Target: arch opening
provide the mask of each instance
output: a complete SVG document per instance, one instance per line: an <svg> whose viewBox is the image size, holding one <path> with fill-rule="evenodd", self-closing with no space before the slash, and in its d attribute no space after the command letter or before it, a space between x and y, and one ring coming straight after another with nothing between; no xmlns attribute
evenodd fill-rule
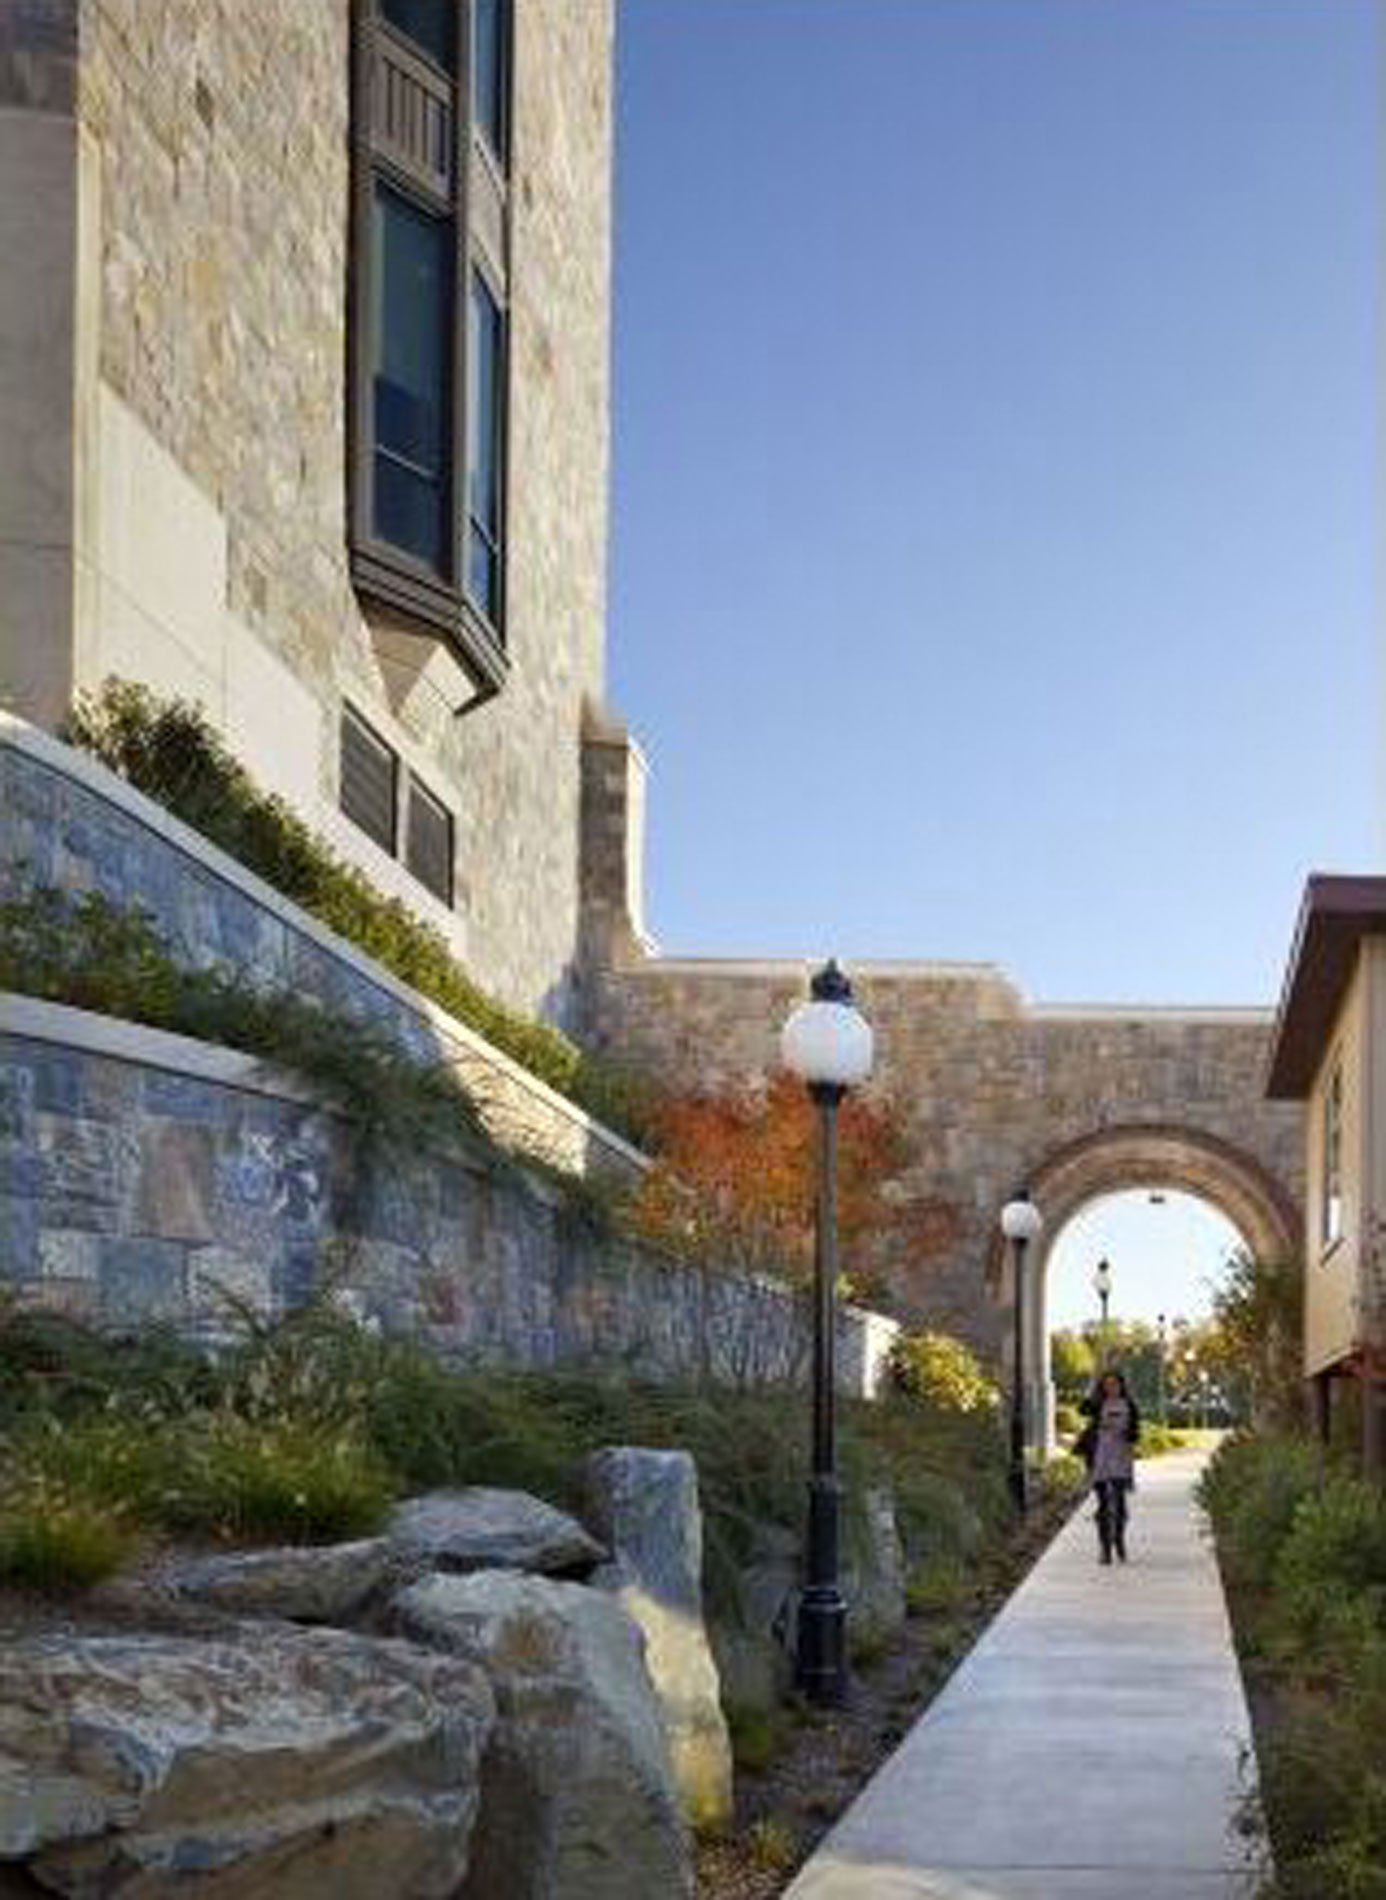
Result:
<svg viewBox="0 0 1386 1900"><path fill-rule="evenodd" d="M1024 1399L1028 1441L1048 1451L1054 1446L1054 1391L1049 1376L1048 1294L1054 1249L1066 1230L1088 1210L1106 1199L1134 1192L1186 1196L1215 1211L1253 1257L1269 1261L1290 1258L1298 1244L1297 1214L1280 1187L1255 1159L1228 1142L1204 1132L1170 1127L1131 1126L1106 1128L1058 1150L1030 1175L1029 1187L1044 1216L1045 1231L1026 1261L1022 1303L1025 1366ZM998 1236L994 1244L995 1285L1003 1305L1014 1315L1015 1290L1011 1282L1011 1263ZM1014 1324L1007 1326L1007 1377L1013 1363Z"/></svg>

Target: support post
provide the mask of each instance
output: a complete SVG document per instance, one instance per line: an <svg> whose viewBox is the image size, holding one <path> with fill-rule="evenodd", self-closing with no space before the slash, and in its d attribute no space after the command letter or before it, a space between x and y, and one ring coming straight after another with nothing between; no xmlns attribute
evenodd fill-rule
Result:
<svg viewBox="0 0 1386 1900"><path fill-rule="evenodd" d="M1365 1365L1361 1375L1363 1416L1362 1421L1362 1465L1364 1477L1370 1482L1379 1485L1386 1481L1386 1389L1374 1365Z"/></svg>
<svg viewBox="0 0 1386 1900"><path fill-rule="evenodd" d="M1309 1380L1312 1429L1314 1437L1320 1448L1326 1451L1331 1443L1332 1411L1332 1373L1322 1370Z"/></svg>

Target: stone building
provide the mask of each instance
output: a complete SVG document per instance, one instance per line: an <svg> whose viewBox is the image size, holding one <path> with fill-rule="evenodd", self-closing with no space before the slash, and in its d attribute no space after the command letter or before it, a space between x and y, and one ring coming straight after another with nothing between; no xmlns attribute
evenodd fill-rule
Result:
<svg viewBox="0 0 1386 1900"><path fill-rule="evenodd" d="M572 1022L579 929L580 764L584 710L602 695L607 472L613 0L3 0L0 25L0 705L51 728L78 693L115 674L200 701L242 760L376 881L444 929L472 973L511 1002Z"/></svg>

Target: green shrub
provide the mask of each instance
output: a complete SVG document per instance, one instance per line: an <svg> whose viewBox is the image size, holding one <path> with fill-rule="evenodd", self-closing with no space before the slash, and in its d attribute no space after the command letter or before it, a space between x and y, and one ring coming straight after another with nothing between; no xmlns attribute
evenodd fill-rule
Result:
<svg viewBox="0 0 1386 1900"><path fill-rule="evenodd" d="M141 686L110 678L99 693L84 697L67 721L63 736L98 759L344 938L352 942L559 1091L619 1129L638 1135L642 1095L633 1077L596 1062L560 1031L508 1008L486 994L457 964L443 935L396 899L384 897L279 798L262 792L215 732L200 707L178 700L161 700Z"/></svg>
<svg viewBox="0 0 1386 1900"><path fill-rule="evenodd" d="M215 1416L205 1430L182 1435L183 1478L161 1501L160 1519L171 1527L207 1530L231 1539L287 1538L299 1542L329 1541L363 1535L380 1527L395 1492L390 1473L378 1455L358 1435L288 1422L276 1425L257 1424L228 1413Z"/></svg>
<svg viewBox="0 0 1386 1900"><path fill-rule="evenodd" d="M791 1728L789 1718L783 1711L743 1707L733 1704L726 1709L726 1716L733 1755L737 1768L747 1773L762 1774L768 1771L785 1747Z"/></svg>
<svg viewBox="0 0 1386 1900"><path fill-rule="evenodd" d="M773 1817L762 1817L751 1824L746 1833L745 1840L748 1857L755 1867L774 1872L788 1871L796 1862L799 1850L795 1834L784 1820Z"/></svg>
<svg viewBox="0 0 1386 1900"><path fill-rule="evenodd" d="M20 1306L16 1301L0 1299L0 1432L35 1417L72 1418L120 1402L125 1395L169 1412L207 1399L215 1383L205 1357L168 1327L151 1324L133 1335L112 1335L63 1316Z"/></svg>
<svg viewBox="0 0 1386 1900"><path fill-rule="evenodd" d="M1212 1457L1200 1483L1200 1497L1217 1530L1219 1554L1225 1570L1234 1582L1263 1589L1270 1585L1281 1548L1291 1532L1300 1503L1318 1488L1321 1477L1319 1456L1314 1447L1300 1440L1284 1438L1266 1439L1237 1436L1225 1440Z"/></svg>
<svg viewBox="0 0 1386 1900"><path fill-rule="evenodd" d="M943 1333L924 1330L900 1334L890 1352L890 1374L897 1389L908 1397L920 1399L937 1408L962 1412L995 1411L999 1406L999 1392L995 1382L984 1373L975 1355L963 1342Z"/></svg>
<svg viewBox="0 0 1386 1900"><path fill-rule="evenodd" d="M1087 1467L1079 1460L1063 1451L1046 1459L1040 1467L1038 1475L1041 1496L1050 1499L1062 1499L1074 1497L1086 1488L1088 1483Z"/></svg>
<svg viewBox="0 0 1386 1900"><path fill-rule="evenodd" d="M1138 1457L1148 1458L1186 1449L1194 1442L1188 1432L1156 1422L1145 1421L1142 1425L1137 1452Z"/></svg>
<svg viewBox="0 0 1386 1900"><path fill-rule="evenodd" d="M947 1613L959 1607L970 1595L972 1583L969 1571L955 1555L938 1555L912 1567L907 1577L905 1591L907 1610L914 1615Z"/></svg>
<svg viewBox="0 0 1386 1900"><path fill-rule="evenodd" d="M1320 1492L1303 1497L1297 1506L1290 1531L1281 1544L1273 1575L1278 1631L1298 1652L1312 1654L1318 1646L1338 1644L1353 1655L1377 1633L1386 1632L1386 1497L1377 1487L1345 1475L1330 1476Z"/></svg>
<svg viewBox="0 0 1386 1900"><path fill-rule="evenodd" d="M125 1513L57 1483L30 1477L0 1501L0 1583L52 1594L88 1588L113 1575L134 1553L137 1539Z"/></svg>
<svg viewBox="0 0 1386 1900"><path fill-rule="evenodd" d="M14 1466L41 1489L84 1501L99 1512L117 1511L132 1522L167 1531L209 1534L228 1539L328 1540L362 1534L378 1527L396 1490L387 1467L361 1436L312 1423L255 1421L225 1411L189 1413L181 1418L97 1416L58 1427L49 1422L12 1439L10 1449Z"/></svg>
<svg viewBox="0 0 1386 1900"><path fill-rule="evenodd" d="M1084 1428L1085 1420L1077 1405L1068 1401L1059 1401L1055 1409L1055 1428L1060 1436L1071 1439L1079 1435Z"/></svg>

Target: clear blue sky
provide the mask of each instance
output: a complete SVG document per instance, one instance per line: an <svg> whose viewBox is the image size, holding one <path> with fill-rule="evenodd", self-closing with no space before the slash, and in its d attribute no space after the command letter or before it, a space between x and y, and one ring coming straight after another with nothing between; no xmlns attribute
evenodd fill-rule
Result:
<svg viewBox="0 0 1386 1900"><path fill-rule="evenodd" d="M1250 1002L1276 992L1304 873L1380 866L1375 596L1380 65L1371 0L625 0L620 10L611 697L653 756L649 924L669 952L995 958L1038 997Z"/></svg>
<svg viewBox="0 0 1386 1900"><path fill-rule="evenodd" d="M1106 1257L1112 1269L1111 1318L1155 1320L1158 1316L1195 1318L1207 1315L1213 1289L1224 1278L1228 1252L1242 1244L1236 1229L1216 1209L1189 1195L1171 1191L1156 1205L1145 1192L1109 1195L1081 1210L1056 1238L1047 1269L1048 1316L1051 1327L1076 1327L1099 1316L1100 1307L1091 1282L1096 1263Z"/></svg>

